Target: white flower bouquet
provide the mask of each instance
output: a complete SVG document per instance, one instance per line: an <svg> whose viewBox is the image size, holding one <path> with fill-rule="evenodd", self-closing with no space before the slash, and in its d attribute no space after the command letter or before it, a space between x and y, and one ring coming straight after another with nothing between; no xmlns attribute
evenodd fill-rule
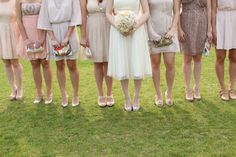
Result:
<svg viewBox="0 0 236 157"><path fill-rule="evenodd" d="M135 28L136 22L136 16L134 12L130 11L122 11L118 13L115 18L115 24L117 29L122 33L127 33L131 31Z"/></svg>

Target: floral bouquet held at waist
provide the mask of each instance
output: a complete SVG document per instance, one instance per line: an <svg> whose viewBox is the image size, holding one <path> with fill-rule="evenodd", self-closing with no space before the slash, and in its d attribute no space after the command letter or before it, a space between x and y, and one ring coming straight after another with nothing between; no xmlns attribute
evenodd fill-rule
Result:
<svg viewBox="0 0 236 157"><path fill-rule="evenodd" d="M133 30L135 29L136 21L136 16L134 12L130 11L122 11L120 12L119 12L115 18L115 25L118 30L122 33L128 33Z"/></svg>

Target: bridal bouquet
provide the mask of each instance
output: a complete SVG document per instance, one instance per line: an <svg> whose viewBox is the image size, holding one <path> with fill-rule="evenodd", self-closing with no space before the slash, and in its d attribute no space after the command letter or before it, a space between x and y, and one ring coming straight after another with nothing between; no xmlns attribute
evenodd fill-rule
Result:
<svg viewBox="0 0 236 157"><path fill-rule="evenodd" d="M136 16L134 12L130 11L122 11L118 13L115 19L115 24L118 30L122 33L127 33L134 29L134 28L136 24Z"/></svg>

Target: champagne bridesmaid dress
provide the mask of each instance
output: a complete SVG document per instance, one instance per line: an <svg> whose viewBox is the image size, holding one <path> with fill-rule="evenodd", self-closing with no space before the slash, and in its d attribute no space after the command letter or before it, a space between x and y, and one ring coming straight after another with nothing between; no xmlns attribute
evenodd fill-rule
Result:
<svg viewBox="0 0 236 157"><path fill-rule="evenodd" d="M87 30L89 46L93 55L92 59L95 63L108 62L109 46L110 24L109 21L107 19L105 14L106 8L106 4L107 0L103 0L103 2L102 3L98 3L98 0L87 0L87 9L88 13L87 24Z"/></svg>
<svg viewBox="0 0 236 157"><path fill-rule="evenodd" d="M19 36L19 32L17 30L16 20L15 9L15 0L8 0L10 1L0 2L0 58L3 59L18 59L17 46L17 40Z"/></svg>
<svg viewBox="0 0 236 157"><path fill-rule="evenodd" d="M150 58L148 43L147 33L145 29L144 25L139 28L131 35L125 37L113 26L111 26L110 37L110 50L108 66L108 75L115 78L119 80L130 79L130 78L137 79L142 79L147 76L149 77L152 76L152 72ZM133 11L136 15L138 19L140 11L140 0L114 0L114 11L116 14L124 10Z"/></svg>
<svg viewBox="0 0 236 157"><path fill-rule="evenodd" d="M149 0L150 13L150 17L147 23L148 32L149 36L149 40L155 40L160 39L160 37L165 35L169 30L172 24L173 18L173 0ZM156 48L152 46L154 45L150 44L151 53L154 54L159 53L174 52L178 52L180 51L178 38L177 35L177 29L176 27L176 32L172 38L173 42L170 46L168 46L157 48Z"/></svg>

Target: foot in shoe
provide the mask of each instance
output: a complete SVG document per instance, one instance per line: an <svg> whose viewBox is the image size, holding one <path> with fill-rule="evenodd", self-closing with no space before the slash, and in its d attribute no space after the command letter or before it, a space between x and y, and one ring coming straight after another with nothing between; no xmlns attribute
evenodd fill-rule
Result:
<svg viewBox="0 0 236 157"><path fill-rule="evenodd" d="M131 100L129 96L125 98L125 103L124 107L127 112L131 112L132 110Z"/></svg>
<svg viewBox="0 0 236 157"><path fill-rule="evenodd" d="M47 105L52 103L53 99L53 94L51 94L53 93L49 94L45 100L45 104Z"/></svg>
<svg viewBox="0 0 236 157"><path fill-rule="evenodd" d="M139 98L138 96L134 96L134 102L133 107L133 111L138 111L140 109Z"/></svg>
<svg viewBox="0 0 236 157"><path fill-rule="evenodd" d="M168 106L172 106L173 104L173 100L171 94L169 94L166 90L165 94L166 104Z"/></svg>
<svg viewBox="0 0 236 157"><path fill-rule="evenodd" d="M139 104L134 104L133 107L133 111L138 111L140 108L140 104L138 103Z"/></svg>
<svg viewBox="0 0 236 157"><path fill-rule="evenodd" d="M228 101L229 99L229 94L225 91L227 90L221 90L220 93L220 98L224 101Z"/></svg>
<svg viewBox="0 0 236 157"><path fill-rule="evenodd" d="M201 99L200 91L199 88L195 87L194 90L194 99L199 100Z"/></svg>
<svg viewBox="0 0 236 157"><path fill-rule="evenodd" d="M37 97L36 95L34 102L32 103L36 104L39 104L43 99L43 95L38 95Z"/></svg>
<svg viewBox="0 0 236 157"><path fill-rule="evenodd" d="M67 107L68 105L68 96L67 96L63 98L62 102L61 106L62 104L62 107Z"/></svg>
<svg viewBox="0 0 236 157"><path fill-rule="evenodd" d="M12 101L17 99L16 98L17 90L13 90L10 96L10 100Z"/></svg>
<svg viewBox="0 0 236 157"><path fill-rule="evenodd" d="M126 104L125 103L124 108L127 112L131 112L132 110L132 105L130 104Z"/></svg>
<svg viewBox="0 0 236 157"><path fill-rule="evenodd" d="M230 89L232 90L229 90L229 98L233 100L236 100L236 93L234 89Z"/></svg>
<svg viewBox="0 0 236 157"><path fill-rule="evenodd" d="M22 100L23 96L23 89L21 88L19 88L17 89L16 100Z"/></svg>
<svg viewBox="0 0 236 157"><path fill-rule="evenodd" d="M112 96L107 96L106 101L106 105L110 107L111 107L115 104L113 96L111 95Z"/></svg>
<svg viewBox="0 0 236 157"><path fill-rule="evenodd" d="M155 105L158 107L163 107L163 102L162 97L160 97L156 95L155 96Z"/></svg>
<svg viewBox="0 0 236 157"><path fill-rule="evenodd" d="M72 107L75 107L79 105L79 97L78 96L74 96L72 100Z"/></svg>
<svg viewBox="0 0 236 157"><path fill-rule="evenodd" d="M106 105L106 98L103 96L99 96L98 99L98 105L101 107L105 107Z"/></svg>
<svg viewBox="0 0 236 157"><path fill-rule="evenodd" d="M185 93L186 91L186 100L192 102L194 100L192 92L190 89L186 89Z"/></svg>

